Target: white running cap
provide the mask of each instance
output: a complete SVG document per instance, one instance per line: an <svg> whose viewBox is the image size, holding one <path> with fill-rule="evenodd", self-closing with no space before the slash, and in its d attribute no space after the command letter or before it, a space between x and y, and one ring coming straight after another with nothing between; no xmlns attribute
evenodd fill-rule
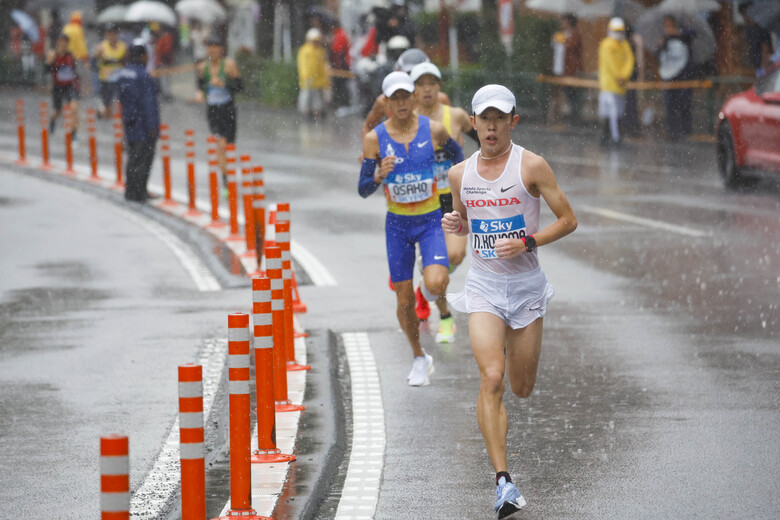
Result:
<svg viewBox="0 0 780 520"><path fill-rule="evenodd" d="M609 20L608 29L612 31L618 32L626 30L625 23L623 19L619 17L614 17Z"/></svg>
<svg viewBox="0 0 780 520"><path fill-rule="evenodd" d="M393 71L384 78L382 85L382 91L385 96L389 98L398 90L405 90L410 93L414 93L414 84L410 76L406 73L398 71Z"/></svg>
<svg viewBox="0 0 780 520"><path fill-rule="evenodd" d="M430 62L425 62L417 64L410 72L410 76L413 82L415 82L421 77L426 74L432 75L441 80L441 75L440 71L437 66Z"/></svg>
<svg viewBox="0 0 780 520"><path fill-rule="evenodd" d="M493 107L504 113L510 114L516 106L515 97L510 90L501 85L491 84L482 87L475 93L472 99L472 112L478 116L488 108Z"/></svg>
<svg viewBox="0 0 780 520"><path fill-rule="evenodd" d="M306 33L305 37L306 41L313 41L318 40L322 38L322 34L320 30L314 27L309 29Z"/></svg>

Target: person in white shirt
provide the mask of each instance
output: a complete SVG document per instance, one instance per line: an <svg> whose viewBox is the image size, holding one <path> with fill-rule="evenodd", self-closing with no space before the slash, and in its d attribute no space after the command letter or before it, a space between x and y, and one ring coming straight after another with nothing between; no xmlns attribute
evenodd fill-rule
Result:
<svg viewBox="0 0 780 520"><path fill-rule="evenodd" d="M529 397L534 387L541 348L542 324L547 304L554 292L539 264L536 248L557 240L577 229L577 220L549 165L543 158L511 142L511 130L518 124L515 97L507 88L499 85L487 85L476 92L473 98L471 122L478 134L481 148L468 159L450 169L449 178L453 199L453 210L442 217L442 227L445 232L468 236L473 260L462 292L448 295L448 300L454 309L469 313L469 332L472 348L480 373L480 386L477 408L477 418L489 456L496 472L497 498L494 508L500 518L510 515L525 505L525 500L512 482L507 467L507 446L508 420L503 398L506 377L514 394L522 398ZM543 198L557 219L549 225L539 230L539 210Z"/></svg>

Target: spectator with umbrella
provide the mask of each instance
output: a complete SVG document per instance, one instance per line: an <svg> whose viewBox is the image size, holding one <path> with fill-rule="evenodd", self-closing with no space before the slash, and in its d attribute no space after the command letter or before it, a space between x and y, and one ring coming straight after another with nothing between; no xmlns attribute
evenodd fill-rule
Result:
<svg viewBox="0 0 780 520"><path fill-rule="evenodd" d="M663 81L683 81L692 79L693 75L692 70L691 49L692 33L687 30L681 30L674 16L668 13L663 19L665 35L660 41L658 54L659 64L659 75ZM666 112L667 132L668 139L673 142L684 136L690 135L692 128L692 89L666 88L664 92L664 99Z"/></svg>
<svg viewBox="0 0 780 520"><path fill-rule="evenodd" d="M745 22L745 31L748 47L748 56L751 66L755 69L756 77L761 77L765 68L771 64L772 46L772 41L770 32L766 29L755 22L751 15L750 9L752 6L752 2L746 2L739 5L739 11Z"/></svg>

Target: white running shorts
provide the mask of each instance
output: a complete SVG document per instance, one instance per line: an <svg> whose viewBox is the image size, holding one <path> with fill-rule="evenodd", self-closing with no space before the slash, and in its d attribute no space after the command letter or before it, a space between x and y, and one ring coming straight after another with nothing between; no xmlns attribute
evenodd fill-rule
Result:
<svg viewBox="0 0 780 520"><path fill-rule="evenodd" d="M454 309L465 313L486 312L491 313L503 319L505 323L513 329L522 329L546 314L546 306L554 294L554 290L540 266L531 271L512 275L499 275L471 268L468 272L463 290L457 293L447 293L447 301Z"/></svg>

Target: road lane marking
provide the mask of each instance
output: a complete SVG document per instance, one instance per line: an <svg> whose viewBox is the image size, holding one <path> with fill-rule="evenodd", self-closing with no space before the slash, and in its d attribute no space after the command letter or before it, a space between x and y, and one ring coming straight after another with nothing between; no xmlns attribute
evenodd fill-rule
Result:
<svg viewBox="0 0 780 520"><path fill-rule="evenodd" d="M220 291L222 287L205 264L201 261L193 250L166 228L153 220L131 211L112 204L106 204L109 208L122 213L124 217L144 227L161 241L170 249L192 279L199 291L204 292Z"/></svg>
<svg viewBox="0 0 780 520"><path fill-rule="evenodd" d="M697 229L683 226L678 226L661 221L648 219L608 209L584 205L577 207L578 211L582 211L617 220L631 223L647 227L658 229L685 236L697 238L704 238L712 236L711 232L702 231Z"/></svg>
<svg viewBox="0 0 780 520"><path fill-rule="evenodd" d="M298 242L291 240L291 254L308 275L314 285L319 286L333 286L337 285L336 280L319 260L307 249Z"/></svg>
<svg viewBox="0 0 780 520"><path fill-rule="evenodd" d="M342 337L349 365L351 384L353 430L352 445L347 473L334 520L354 520L374 517L377 503L382 472L386 439L383 405L378 373L367 332L343 333Z"/></svg>

